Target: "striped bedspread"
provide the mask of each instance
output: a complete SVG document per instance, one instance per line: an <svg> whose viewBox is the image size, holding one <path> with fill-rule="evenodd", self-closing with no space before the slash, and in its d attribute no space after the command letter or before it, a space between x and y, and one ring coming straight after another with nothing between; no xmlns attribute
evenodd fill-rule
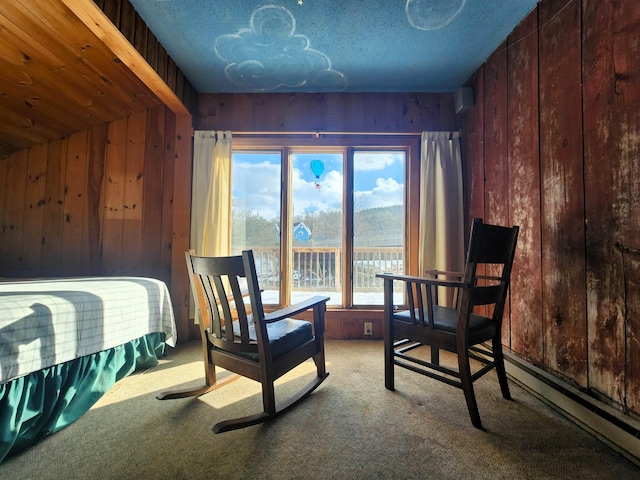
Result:
<svg viewBox="0 0 640 480"><path fill-rule="evenodd" d="M88 277L78 278L0 282L0 384L42 369L124 344L150 333L166 333L166 344L175 347L176 329L169 291L163 282L152 278L134 277Z"/></svg>

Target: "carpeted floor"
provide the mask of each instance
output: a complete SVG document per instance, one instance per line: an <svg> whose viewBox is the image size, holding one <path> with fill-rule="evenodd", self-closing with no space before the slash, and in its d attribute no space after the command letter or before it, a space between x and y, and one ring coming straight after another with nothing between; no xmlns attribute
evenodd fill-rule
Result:
<svg viewBox="0 0 640 480"><path fill-rule="evenodd" d="M244 378L198 399L159 401L154 398L158 392L181 386L198 386L203 373L199 341L172 351L159 366L121 381L83 418L28 450L6 460L0 467L0 479L19 479L263 479L640 479L640 468L565 419L511 382L513 402L501 398L494 372L476 382L476 392L485 432L471 427L462 391L405 370L396 369L396 392L386 391L383 380L382 341L328 341L326 345L329 377L313 395L290 412L269 423L219 435L212 434L211 428L217 420L258 412L261 408L260 385ZM311 362L282 378L276 394L282 395L308 380L315 370Z"/></svg>

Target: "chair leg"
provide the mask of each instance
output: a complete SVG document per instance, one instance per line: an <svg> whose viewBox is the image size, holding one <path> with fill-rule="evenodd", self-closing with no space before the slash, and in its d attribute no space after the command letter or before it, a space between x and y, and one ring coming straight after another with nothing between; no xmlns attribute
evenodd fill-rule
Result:
<svg viewBox="0 0 640 480"><path fill-rule="evenodd" d="M439 349L433 346L430 347L431 355L431 363L435 365L440 365L439 358Z"/></svg>
<svg viewBox="0 0 640 480"><path fill-rule="evenodd" d="M495 364L497 374L502 395L504 399L511 400L504 361L504 357L502 349L502 343L500 338L494 337L492 340L493 353Z"/></svg>
<svg viewBox="0 0 640 480"><path fill-rule="evenodd" d="M392 339L388 340L385 336L384 347L385 381L385 387L389 390L395 390L394 381L394 348Z"/></svg>
<svg viewBox="0 0 640 480"><path fill-rule="evenodd" d="M469 361L468 351L466 348L458 352L458 362L461 382L471 421L474 427L479 429L483 429L475 396Z"/></svg>
<svg viewBox="0 0 640 480"><path fill-rule="evenodd" d="M263 381L262 385L262 389L263 405L264 413L268 415L273 415L276 411L275 391L273 382L267 381Z"/></svg>
<svg viewBox="0 0 640 480"><path fill-rule="evenodd" d="M313 359L316 366L317 371L317 375L318 377L322 377L326 376L326 366L324 350L322 350L317 354L313 356Z"/></svg>

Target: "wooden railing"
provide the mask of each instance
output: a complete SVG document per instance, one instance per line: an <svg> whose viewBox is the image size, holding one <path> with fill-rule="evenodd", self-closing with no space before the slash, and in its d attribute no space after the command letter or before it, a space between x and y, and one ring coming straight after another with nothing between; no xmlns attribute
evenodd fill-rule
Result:
<svg viewBox="0 0 640 480"><path fill-rule="evenodd" d="M292 285L295 290L341 291L342 286L342 249L335 247L301 247L295 246L293 250L293 272ZM403 247L363 247L354 249L353 268L354 292L379 291L382 287L382 280L375 277L376 273L403 273ZM258 247L253 249L260 284L263 289L274 289L279 285L279 263L280 251L278 247Z"/></svg>

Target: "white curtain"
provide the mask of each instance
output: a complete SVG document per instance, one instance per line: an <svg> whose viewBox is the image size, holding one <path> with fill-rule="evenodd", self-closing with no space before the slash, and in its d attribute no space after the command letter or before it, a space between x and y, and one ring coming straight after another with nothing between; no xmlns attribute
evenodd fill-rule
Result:
<svg viewBox="0 0 640 480"><path fill-rule="evenodd" d="M230 131L196 131L194 141L194 163L192 188L191 233L190 246L199 256L222 256L230 254L231 239L230 228L231 204L231 172L232 140Z"/></svg>
<svg viewBox="0 0 640 480"><path fill-rule="evenodd" d="M462 167L460 145L460 136L458 132L423 132L421 150L420 217L420 242L419 261L420 275L432 269L460 272L464 269L464 237ZM445 299L441 297L441 301L449 303L451 299Z"/></svg>

